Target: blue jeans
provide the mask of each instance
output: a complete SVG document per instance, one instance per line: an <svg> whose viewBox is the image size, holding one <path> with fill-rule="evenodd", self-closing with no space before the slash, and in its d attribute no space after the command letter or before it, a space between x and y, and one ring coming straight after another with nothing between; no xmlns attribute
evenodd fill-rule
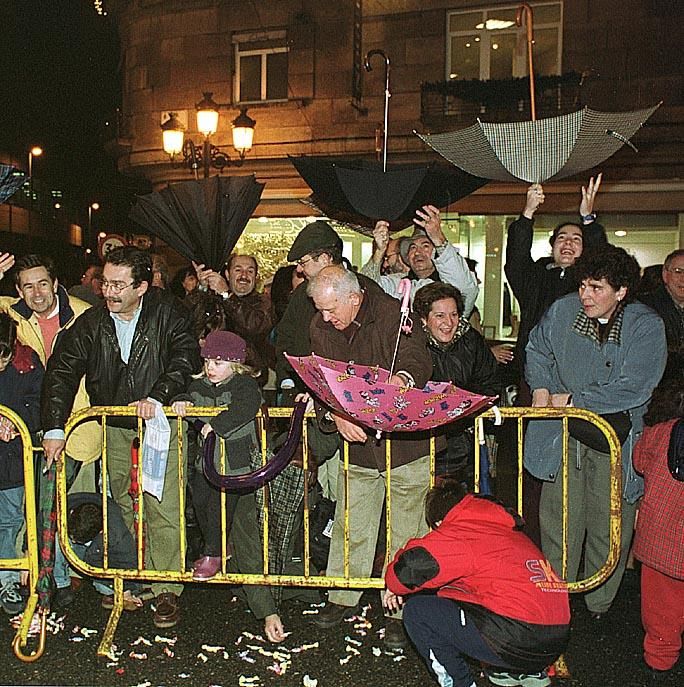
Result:
<svg viewBox="0 0 684 687"><path fill-rule="evenodd" d="M53 574L57 588L62 588L69 587L71 582L70 567L61 549L58 538L55 538L55 561ZM107 596L113 594L113 588L96 579L93 579L93 585L99 593ZM76 543L72 541L71 544L73 550L79 558L83 559L85 555L86 545Z"/></svg>
<svg viewBox="0 0 684 687"><path fill-rule="evenodd" d="M24 487L21 486L0 491L0 558L17 558L16 539L24 523ZM19 572L15 570L0 570L0 586L5 586L10 583L19 581Z"/></svg>

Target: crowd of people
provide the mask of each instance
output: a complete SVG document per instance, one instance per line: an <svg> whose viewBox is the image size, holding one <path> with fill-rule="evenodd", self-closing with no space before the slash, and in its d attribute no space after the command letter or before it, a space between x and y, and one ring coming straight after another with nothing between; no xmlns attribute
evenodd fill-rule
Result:
<svg viewBox="0 0 684 687"><path fill-rule="evenodd" d="M260 510L264 498L251 490L222 494L203 472L211 433L221 438L209 460L230 476L249 473L261 451L255 418L265 402L288 406L308 391L284 355L319 356L394 369L390 384L421 388L428 380L447 381L476 394L503 395L504 379L517 374L518 406L585 408L601 415L613 426L622 445L621 549L618 565L607 580L584 596L589 611L597 620L609 612L624 573L639 505L635 556L641 560L645 661L655 672L671 669L681 651L683 572L684 531L673 523L684 511L684 486L668 465L668 448L684 413L684 249L674 250L662 264L661 280L644 291L638 262L623 249L610 245L594 211L601 175L582 188L579 223L561 223L551 235L552 256L535 262L531 256L534 216L545 199L541 185L530 186L521 216L509 227L505 272L522 317L515 351L485 341L472 318L479 282L467 259L444 236L438 208L426 205L417 212L411 236L391 239L387 221L375 224L373 256L357 271L342 255L342 240L329 223L319 219L303 227L265 292L258 292L259 266L256 256L233 254L221 272L193 262L171 278L165 261L131 246L113 249L67 292L59 282L51 259L0 253L0 275L13 274L17 296L0 298L0 404L16 412L42 445L47 466L63 459L74 469L100 454L90 435L64 434L71 413L87 406L129 406L150 428L170 405L159 494L144 493L144 558L148 570L182 571L179 463L184 467L201 541L198 559L189 562L194 580L207 581L222 572L262 572ZM409 637L441 685L473 686L467 656L487 664L491 684L543 687L551 683L544 669L565 649L570 619L566 582L591 576L606 561L609 545L609 464L605 439L580 422L568 423L569 489L567 562L562 570L562 426L559 420L528 420L524 444L526 533L521 518L491 499L473 494L473 420L461 419L437 431L437 484L431 491L429 434L394 432L382 437L312 396L317 418L308 421L309 475L304 476L300 454L271 494L275 530L283 533L271 572L298 572L292 553L300 538L304 490L336 501L325 574L339 578L347 565L353 578L386 573L384 642L389 648L405 648ZM92 487L108 489L109 566L136 567L136 512L131 497L131 446L138 433L136 417L110 417L106 426L106 475ZM12 558L23 521L22 450L15 426L4 416L0 421L0 557ZM102 498L73 486L69 496L68 530L73 550L88 563L103 565ZM283 641L285 630L278 606L282 589L245 585L245 599L273 642ZM180 622L182 584L156 580L150 584L154 625L166 629ZM332 589L313 623L331 629L358 610L360 590ZM377 567L379 531L386 498L387 441L390 445L391 514L386 542L390 565ZM20 613L23 603L18 572L1 571L0 602L7 613ZM410 280L414 327L410 335L401 334L401 279ZM73 598L67 569L59 578L54 603L68 604ZM125 609L141 609L140 584L126 584ZM107 580L96 580L104 608L112 608L114 592ZM188 441L180 455L174 439L180 422ZM214 418L192 416L197 406L220 409ZM350 445L346 480L340 454L342 440Z"/></svg>

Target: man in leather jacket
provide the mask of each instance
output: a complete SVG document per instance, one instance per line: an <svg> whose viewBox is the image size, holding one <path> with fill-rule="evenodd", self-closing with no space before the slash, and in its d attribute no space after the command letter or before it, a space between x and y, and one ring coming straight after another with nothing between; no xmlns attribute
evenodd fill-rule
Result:
<svg viewBox="0 0 684 687"><path fill-rule="evenodd" d="M89 309L64 335L50 359L43 388L41 418L45 436L43 443L47 464L60 457L64 447L64 430L81 377L85 376L85 383L92 405L135 406L137 416L146 420L154 418L158 404L167 405L174 396L185 390L190 375L199 369L198 345L191 332L189 318L186 311L171 293L152 287L152 266L149 254L129 246L110 251L107 256L101 283L106 305ZM145 544L146 566L151 569L183 571L183 563L180 559L180 527L178 485L178 454L176 442L171 440L162 501L144 494L144 509L147 532ZM129 495L131 464L131 443L137 435L135 419L114 417L107 420L107 476L112 495L120 507L126 524L134 535L132 502ZM151 585L156 598L155 624L161 628L175 626L179 616L177 597L183 589L181 585L159 582ZM176 433L172 422L171 437Z"/></svg>

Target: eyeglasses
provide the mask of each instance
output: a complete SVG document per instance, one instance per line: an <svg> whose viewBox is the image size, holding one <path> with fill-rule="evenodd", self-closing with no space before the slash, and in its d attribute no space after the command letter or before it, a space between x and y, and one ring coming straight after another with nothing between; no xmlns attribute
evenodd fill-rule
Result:
<svg viewBox="0 0 684 687"><path fill-rule="evenodd" d="M101 282L101 287L102 291L107 291L105 290L110 289L114 294L118 294L127 288L134 285L136 282L132 282L126 285L124 282L114 281L110 282L103 279Z"/></svg>
<svg viewBox="0 0 684 687"><path fill-rule="evenodd" d="M680 276L684 274L684 268L682 267L675 267L673 268L665 268L667 272L668 271Z"/></svg>
<svg viewBox="0 0 684 687"><path fill-rule="evenodd" d="M401 254L398 252L394 252L392 253L385 253L384 258L386 260L392 257Z"/></svg>
<svg viewBox="0 0 684 687"><path fill-rule="evenodd" d="M303 266L309 262L318 258L314 257L308 257L310 258L296 260L296 264L299 266Z"/></svg>

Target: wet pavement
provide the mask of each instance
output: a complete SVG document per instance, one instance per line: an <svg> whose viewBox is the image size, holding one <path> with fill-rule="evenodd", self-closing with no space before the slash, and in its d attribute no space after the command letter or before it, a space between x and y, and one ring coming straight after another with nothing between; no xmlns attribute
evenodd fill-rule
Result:
<svg viewBox="0 0 684 687"><path fill-rule="evenodd" d="M284 602L282 617L290 634L282 645L271 645L261 639L262 627L230 590L215 586L190 586L182 596L182 619L174 630L158 631L153 625L149 605L141 612L123 614L115 640L121 654L117 662L98 658L96 652L107 617L96 592L87 584L81 587L72 606L64 614L63 629L48 637L45 655L34 664L19 663L10 649L14 633L7 618L0 626L0 685L50 685L126 687L235 685L292 687L306 685L305 676L317 681L317 687L363 686L368 687L403 687L436 684L414 652L384 652L379 632L383 625L374 592L367 592L363 600L373 604L365 614L370 625L358 620L324 631L309 623L314 607L296 602ZM573 631L566 658L573 677L554 682L569 687L644 687L648 685L684 686L684 667L681 660L672 673L654 682L644 669L641 657L642 631L639 616L639 574L629 570L612 611L600 621L591 620L580 598L573 598ZM488 684L485 677L477 676L478 687ZM278 674L290 655L283 674Z"/></svg>

